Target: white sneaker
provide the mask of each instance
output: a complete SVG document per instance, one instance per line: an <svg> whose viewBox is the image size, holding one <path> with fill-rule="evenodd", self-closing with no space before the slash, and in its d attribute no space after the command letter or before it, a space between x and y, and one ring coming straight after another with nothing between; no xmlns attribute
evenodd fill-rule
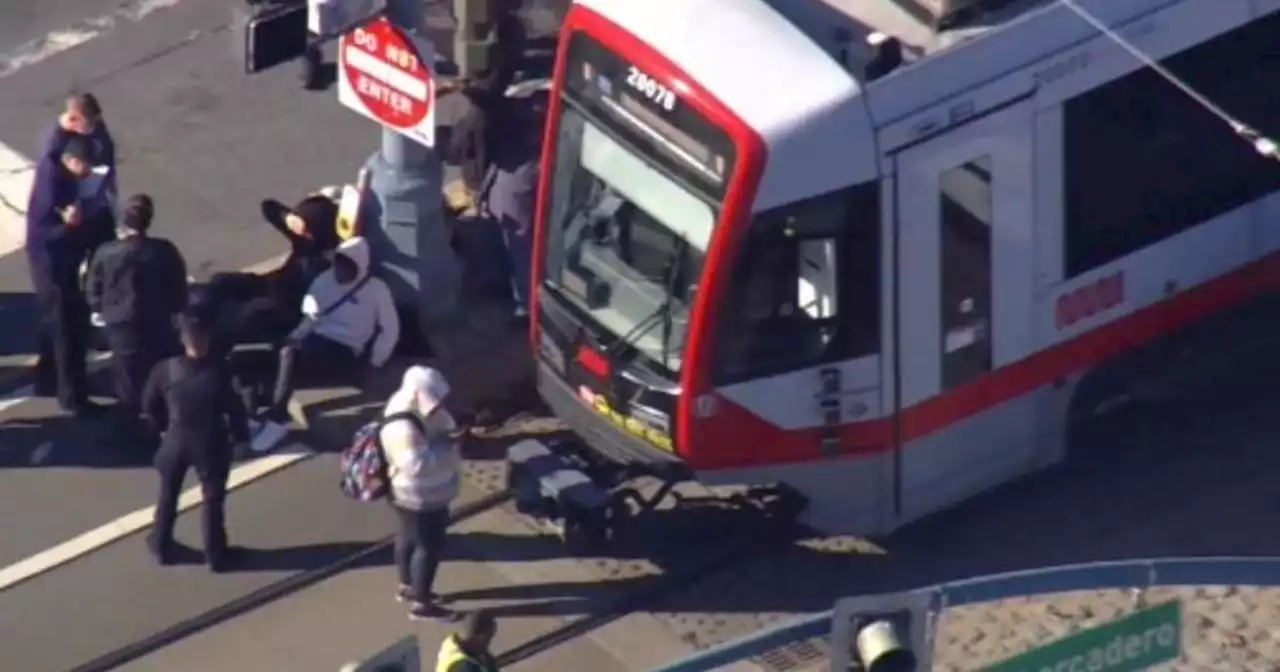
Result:
<svg viewBox="0 0 1280 672"><path fill-rule="evenodd" d="M269 451L282 441L289 431L289 427L287 425L270 421L251 421L258 427L253 431L250 448L253 453L264 453Z"/></svg>

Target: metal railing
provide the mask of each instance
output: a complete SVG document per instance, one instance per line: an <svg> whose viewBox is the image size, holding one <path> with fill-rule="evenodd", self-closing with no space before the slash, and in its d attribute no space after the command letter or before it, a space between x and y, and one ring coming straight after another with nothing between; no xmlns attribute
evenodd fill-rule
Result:
<svg viewBox="0 0 1280 672"><path fill-rule="evenodd" d="M1170 558L1095 562L1016 571L948 582L919 589L932 593L932 611L1011 598L1089 590L1218 585L1279 586L1280 582L1280 557L1174 557ZM827 611L794 620L748 636L712 647L656 669L650 672L704 672L747 659L794 642L831 634L833 611Z"/></svg>

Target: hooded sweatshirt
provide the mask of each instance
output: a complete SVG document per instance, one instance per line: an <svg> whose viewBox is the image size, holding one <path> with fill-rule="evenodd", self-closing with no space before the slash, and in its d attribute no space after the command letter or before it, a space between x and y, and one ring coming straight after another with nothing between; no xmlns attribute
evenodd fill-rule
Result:
<svg viewBox="0 0 1280 672"><path fill-rule="evenodd" d="M423 430L407 418L385 424L380 431L379 438L389 471L392 503L401 508L418 511L445 508L459 495L462 461L458 441L451 437L457 426L449 412L440 405L451 390L443 375L434 369L413 365L405 373L400 387L388 400L383 417L406 412L414 413L423 421Z"/></svg>
<svg viewBox="0 0 1280 672"><path fill-rule="evenodd" d="M349 347L358 356L369 347L369 362L378 368L388 361L399 339L400 325L393 296L385 282L370 273L370 249L367 241L361 237L353 237L342 243L336 251L336 255L345 257L354 263L358 270L356 278L352 283L344 285L337 282L332 268L321 273L313 282L302 303L303 322L292 332L293 339L299 339L314 334ZM358 285L358 289L345 300L342 299Z"/></svg>

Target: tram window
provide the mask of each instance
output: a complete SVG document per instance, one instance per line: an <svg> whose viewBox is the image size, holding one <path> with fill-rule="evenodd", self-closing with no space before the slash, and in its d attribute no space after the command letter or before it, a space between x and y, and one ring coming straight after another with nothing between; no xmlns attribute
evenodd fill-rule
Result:
<svg viewBox="0 0 1280 672"><path fill-rule="evenodd" d="M835 237L827 237L808 240L799 240L796 245L798 274L797 291L797 304L799 309L811 319L818 320L836 318L838 301L838 271L837 246Z"/></svg>
<svg viewBox="0 0 1280 672"><path fill-rule="evenodd" d="M1226 124L1148 67L1133 72L1064 103L1065 275L1073 277L1142 249L1265 196L1280 188L1280 163L1261 157ZM1233 115L1270 136L1280 133L1280 53L1274 38L1280 31L1280 11L1164 59L1163 64L1174 74Z"/></svg>
<svg viewBox="0 0 1280 672"><path fill-rule="evenodd" d="M722 313L716 349L715 375L718 383L727 384L874 353L879 350L880 308L879 183L867 183L797 202L756 215L736 257L726 308Z"/></svg>
<svg viewBox="0 0 1280 672"><path fill-rule="evenodd" d="M941 271L940 277L942 362L941 371L943 389L950 389L990 370L992 363L991 321L992 313L991 270L992 175L990 157L984 156L941 173L939 185L940 211Z"/></svg>

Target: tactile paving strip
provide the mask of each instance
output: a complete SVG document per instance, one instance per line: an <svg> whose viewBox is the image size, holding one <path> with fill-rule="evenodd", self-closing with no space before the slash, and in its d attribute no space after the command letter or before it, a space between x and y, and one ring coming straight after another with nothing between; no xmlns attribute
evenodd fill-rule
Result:
<svg viewBox="0 0 1280 672"><path fill-rule="evenodd" d="M1133 591L1109 590L1066 593L966 606L944 611L939 618L933 669L939 672L968 672L1048 643L1078 631L1121 618L1139 606ZM1182 602L1183 659L1159 669L1182 672L1273 672L1280 668L1280 589L1225 586L1202 588L1181 587L1152 589L1142 594L1143 603L1154 606L1174 599Z"/></svg>

